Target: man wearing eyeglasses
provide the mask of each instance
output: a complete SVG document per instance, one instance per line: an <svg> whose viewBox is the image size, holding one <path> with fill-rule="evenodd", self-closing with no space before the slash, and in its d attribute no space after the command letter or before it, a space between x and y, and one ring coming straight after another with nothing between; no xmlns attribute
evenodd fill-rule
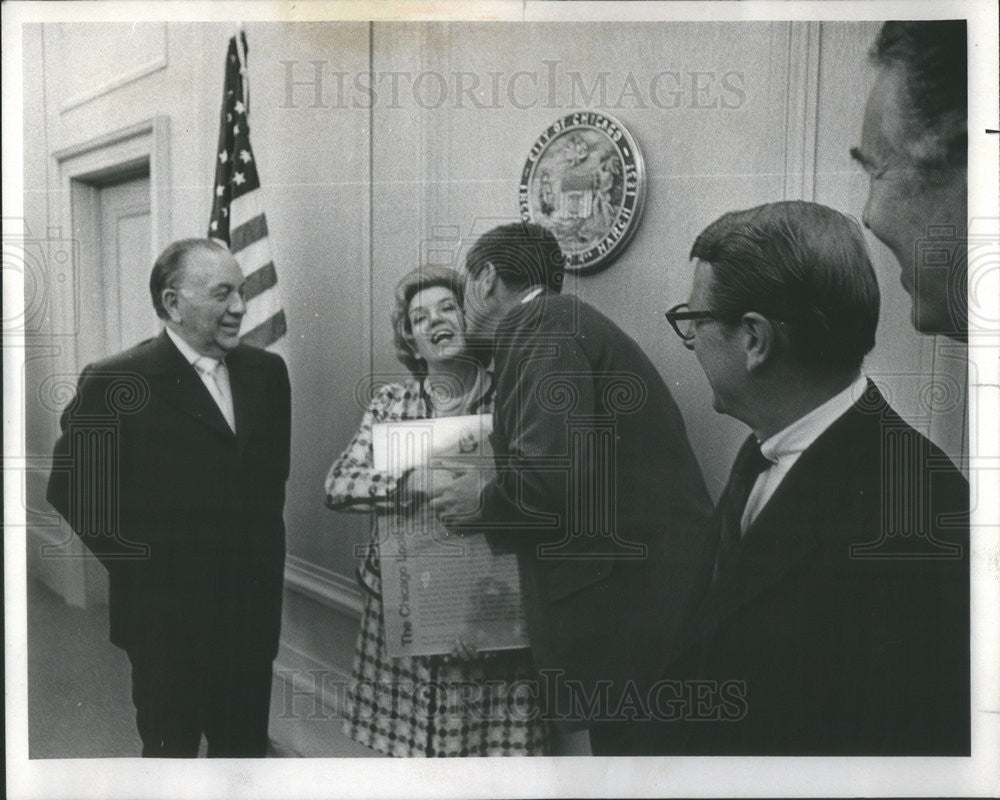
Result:
<svg viewBox="0 0 1000 800"><path fill-rule="evenodd" d="M728 214L705 228L692 247L694 274L689 301L667 312L668 319L702 366L712 391L714 408L747 424L752 432L737 456L715 516L719 540L710 587L688 625L682 650L664 674L665 685L724 687L741 698L707 720L687 718L635 726L638 752L749 755L956 755L969 754L968 485L941 450L898 417L860 367L874 344L880 295L858 223L839 213L814 203L784 202Z"/></svg>

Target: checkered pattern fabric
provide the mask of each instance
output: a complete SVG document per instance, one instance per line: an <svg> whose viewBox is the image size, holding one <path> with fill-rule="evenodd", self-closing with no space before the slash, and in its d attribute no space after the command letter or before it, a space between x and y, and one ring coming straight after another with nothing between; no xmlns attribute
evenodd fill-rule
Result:
<svg viewBox="0 0 1000 800"><path fill-rule="evenodd" d="M373 541L358 573L366 592L343 728L345 734L376 751L399 757L541 755L548 754L548 732L537 701L538 687L530 650L506 651L467 662L445 661L443 657L389 658L385 647L377 543ZM373 510L385 506L394 484L392 477L374 472L371 440L373 423L429 417L429 403L417 380L380 387L364 415L357 434L331 468L326 481L327 506L339 510Z"/></svg>
<svg viewBox="0 0 1000 800"><path fill-rule="evenodd" d="M547 729L535 699L538 688L529 650L503 652L468 662L446 661L441 657L388 658L385 647L381 597L366 593L343 729L347 736L375 750L396 757L545 755L548 751Z"/></svg>

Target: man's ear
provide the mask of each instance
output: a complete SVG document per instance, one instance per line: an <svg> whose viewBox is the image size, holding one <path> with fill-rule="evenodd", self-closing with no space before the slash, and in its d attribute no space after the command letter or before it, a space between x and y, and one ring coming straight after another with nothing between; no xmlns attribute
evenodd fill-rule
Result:
<svg viewBox="0 0 1000 800"><path fill-rule="evenodd" d="M181 322L181 315L178 308L178 293L176 289L172 287L167 287L162 290L161 297L162 304L167 313L169 319L178 324Z"/></svg>
<svg viewBox="0 0 1000 800"><path fill-rule="evenodd" d="M492 263L487 261L482 269L479 277L481 282L483 296L488 297L492 294L496 287L498 276L496 268Z"/></svg>
<svg viewBox="0 0 1000 800"><path fill-rule="evenodd" d="M747 371L751 372L761 368L776 356L779 347L778 333L773 322L757 312L747 312L741 319L742 332L745 346Z"/></svg>

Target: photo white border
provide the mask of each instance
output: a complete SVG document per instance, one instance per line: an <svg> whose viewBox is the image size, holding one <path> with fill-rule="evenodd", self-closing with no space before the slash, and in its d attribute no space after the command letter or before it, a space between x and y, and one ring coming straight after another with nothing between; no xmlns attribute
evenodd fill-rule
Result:
<svg viewBox="0 0 1000 800"><path fill-rule="evenodd" d="M394 797L705 796L1000 796L1000 540L998 491L980 492L973 517L973 701L974 717L972 758L575 758L415 760L309 759L162 761L134 759L28 760L25 539L23 485L17 478L23 446L22 353L8 342L4 350L4 493L9 525L4 536L5 592L7 792L10 797L72 798L208 797L213 798ZM700 2L435 2L8 2L3 5L3 235L16 233L16 222L23 217L22 98L23 75L21 25L30 22L81 21L155 21L468 20L545 21L568 20L870 20L968 17L970 24L970 216L985 219L995 234L998 217L998 136L982 136L984 129L999 127L997 65L998 20L993 0L934 2ZM1000 371L997 357L1000 332L970 333L970 355L979 382L969 388L970 412L978 418L979 452L992 454L980 465L1000 475ZM23 302L22 286L4 270L4 320ZM986 335L987 347L975 346Z"/></svg>

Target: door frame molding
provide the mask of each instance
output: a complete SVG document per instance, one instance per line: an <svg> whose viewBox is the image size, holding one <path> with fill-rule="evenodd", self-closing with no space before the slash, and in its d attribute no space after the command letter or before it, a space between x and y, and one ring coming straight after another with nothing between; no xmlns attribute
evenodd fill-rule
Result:
<svg viewBox="0 0 1000 800"><path fill-rule="evenodd" d="M785 113L784 128L785 146L784 199L815 201L815 188L819 103L819 79L821 48L821 22L788 22L787 38L787 82L785 88Z"/></svg>
<svg viewBox="0 0 1000 800"><path fill-rule="evenodd" d="M151 242L150 265L171 239L170 210L170 171L169 116L157 115L129 126L94 137L53 152L60 231L74 241L77 261L73 266L74 291L63 294L65 307L53 310L62 319L71 320L72 341L66 343L64 367L70 372L78 372L82 365L105 355L103 320L98 326L85 311L83 297L86 289L101 278L98 221L98 188L128 177L131 173L148 170L150 185Z"/></svg>

